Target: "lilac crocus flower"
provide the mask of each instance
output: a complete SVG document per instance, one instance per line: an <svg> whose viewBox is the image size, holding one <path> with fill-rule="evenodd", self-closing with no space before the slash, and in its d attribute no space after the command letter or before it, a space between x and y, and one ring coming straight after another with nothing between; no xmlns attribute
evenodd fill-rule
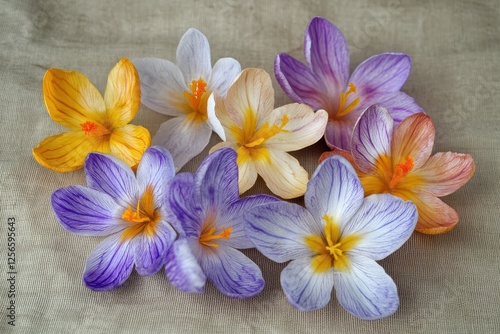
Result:
<svg viewBox="0 0 500 334"><path fill-rule="evenodd" d="M258 266L237 249L254 248L253 244L247 237L244 230L243 214L251 210L257 205L278 200L273 197L265 195L257 195L239 199L237 155L233 149L223 148L209 155L203 162L195 174L187 173L177 174L171 184L171 189L167 197L167 205L171 214L171 222L179 233L179 239L175 241L167 255L166 274L173 285L182 291L190 293L203 293L207 278L220 291L225 295L236 298L247 298L257 294L264 288L264 281Z"/></svg>
<svg viewBox="0 0 500 334"><path fill-rule="evenodd" d="M107 236L88 257L84 271L83 280L87 287L97 291L114 289L124 283L131 273L134 267L142 277L156 273L165 264L166 254L176 237L176 233L166 219L165 198L169 181L175 176L173 161L168 151L161 147L152 147L146 150L138 166L136 175L124 162L110 155L99 153L91 153L87 156L84 166L88 187L77 185L56 190L52 196L52 207L59 221L66 230L79 235L92 236Z"/></svg>
<svg viewBox="0 0 500 334"><path fill-rule="evenodd" d="M352 166L343 157L333 156L322 162L310 180L304 200L306 208L295 204L281 201L261 205L244 216L247 226L247 234L259 251L272 260L280 263L291 261L281 273L281 285L290 303L298 309L306 311L322 308L329 303L332 289L335 288L338 301L350 313L363 319L378 319L393 314L399 306L399 300L395 283L375 261L380 260L397 250L411 235L417 220L417 212L414 204L388 194L374 195L364 198L363 188Z"/></svg>
<svg viewBox="0 0 500 334"><path fill-rule="evenodd" d="M323 109L329 113L329 121L325 131L325 139L328 146L332 149L336 147L349 150L353 128L361 113L370 105L377 104L388 109L391 116L397 124L409 115L423 111L412 98L400 91L410 72L411 62L409 55L398 53L385 53L373 56L362 62L349 77L349 51L345 38L337 27L324 18L316 17L309 24L306 30L304 42L304 52L307 65L284 53L279 54L275 60L275 74L278 82L284 91L293 101L307 104L316 110Z"/></svg>

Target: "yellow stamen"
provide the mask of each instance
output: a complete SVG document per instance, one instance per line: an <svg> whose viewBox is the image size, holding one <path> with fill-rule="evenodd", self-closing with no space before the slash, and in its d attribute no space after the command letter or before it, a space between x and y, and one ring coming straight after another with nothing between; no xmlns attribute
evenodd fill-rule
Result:
<svg viewBox="0 0 500 334"><path fill-rule="evenodd" d="M346 115L350 112L358 105L360 101L359 97L355 99L350 103L346 105L349 95L350 95L357 92L357 88L355 84L353 83L349 83L348 85L349 89L345 92L341 92L340 94L339 101L339 105L336 117L341 117Z"/></svg>
<svg viewBox="0 0 500 334"><path fill-rule="evenodd" d="M100 125L90 121L86 121L86 122L80 124L82 130L86 136L99 136L103 135L111 133L110 132L110 131L104 127Z"/></svg>
<svg viewBox="0 0 500 334"><path fill-rule="evenodd" d="M152 186L148 186L142 197L138 200L135 212L130 205L122 214L121 218L126 221L132 223L132 225L124 230L121 236L122 241L131 239L140 233L144 233L149 236L151 236L155 234L157 223L161 220L161 216L154 206L153 188Z"/></svg>
<svg viewBox="0 0 500 334"><path fill-rule="evenodd" d="M403 163L398 163L395 168L391 181L389 182L389 186L391 189L395 187L403 178L405 176L414 168L414 159L410 156L408 156Z"/></svg>
<svg viewBox="0 0 500 334"><path fill-rule="evenodd" d="M280 132L287 132L283 128L288 124L289 120L286 114L281 118L281 125L274 124L271 126L269 126L268 122L264 123L260 129L254 133L252 137L243 145L248 148L252 148L261 144L266 140L272 137Z"/></svg>
<svg viewBox="0 0 500 334"><path fill-rule="evenodd" d="M199 242L204 245L207 246L216 247L220 246L216 243L211 241L221 239L226 239L228 240L232 231L232 227L224 228L223 228L221 233L217 234L213 234L215 233L215 227L211 227L208 231L203 231L199 238Z"/></svg>
<svg viewBox="0 0 500 334"><path fill-rule="evenodd" d="M189 86L191 92L186 91L183 93L187 100L192 111L189 113L189 117L195 119L199 119L205 121L208 119L207 112L207 101L210 94L211 93L206 90L207 84L200 76L200 78L191 82Z"/></svg>

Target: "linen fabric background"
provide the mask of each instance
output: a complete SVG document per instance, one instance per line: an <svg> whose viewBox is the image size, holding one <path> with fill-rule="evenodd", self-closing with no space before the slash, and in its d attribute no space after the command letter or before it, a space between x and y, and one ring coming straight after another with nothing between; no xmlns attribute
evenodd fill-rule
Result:
<svg viewBox="0 0 500 334"><path fill-rule="evenodd" d="M307 1L228 0L224 1L150 0L141 1L14 0L0 2L0 144L0 186L1 194L0 217L0 333L149 333L153 332L248 333L266 332L279 333L365 333L382 332L405 333L500 333L500 263L499 244L500 114L498 109L500 82L500 5L498 1L413 1L408 0L344 1L315 0ZM351 51L351 70L371 55L391 51L408 53L413 61L412 73L402 90L414 97L434 121L437 130L434 152L449 151L472 154L476 163L476 173L469 183L443 200L457 210L461 218L457 227L446 235L428 236L415 233L403 247L380 263L393 278L399 289L400 308L393 316L377 321L361 321L344 311L333 296L328 307L312 312L301 312L290 306L281 289L279 275L285 264L275 264L254 250L245 251L262 269L267 286L259 296L245 300L236 300L223 296L209 283L203 295L187 295L170 286L163 271L145 279L133 273L122 287L107 293L93 292L82 285L82 273L86 258L103 238L71 235L58 224L50 205L50 196L56 188L85 183L83 170L62 175L46 169L36 163L30 152L41 140L65 130L48 117L43 101L41 86L45 70L53 67L83 72L103 93L109 71L120 58L157 57L174 61L177 43L189 27L197 28L207 36L212 49L212 62L227 56L238 59L243 67L261 67L272 75L277 107L291 102L278 86L273 73L274 57L281 51L303 60L303 41L305 28L313 16L324 16L343 30ZM7 226L10 217L15 218L16 238L15 327L8 325ZM318 156L328 148L322 140L312 147L294 153L311 175L316 169ZM142 106L132 123L145 126L154 134L166 117ZM194 171L218 139L214 133L207 149L184 167L182 171ZM248 194L269 193L261 179Z"/></svg>

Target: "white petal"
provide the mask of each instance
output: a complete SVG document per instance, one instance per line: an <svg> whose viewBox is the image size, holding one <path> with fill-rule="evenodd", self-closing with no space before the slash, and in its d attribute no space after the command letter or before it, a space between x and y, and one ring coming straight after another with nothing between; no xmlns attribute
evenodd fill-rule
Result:
<svg viewBox="0 0 500 334"><path fill-rule="evenodd" d="M239 62L232 58L220 58L215 64L212 70L209 80L207 89L221 96L225 97L228 89L233 82L241 71L241 66Z"/></svg>
<svg viewBox="0 0 500 334"><path fill-rule="evenodd" d="M193 80L201 78L207 82L210 75L211 67L211 59L209 42L205 36L199 31L191 27L182 37L179 43L176 54L177 58L177 63L184 77L185 82L188 84Z"/></svg>
<svg viewBox="0 0 500 334"><path fill-rule="evenodd" d="M347 271L335 271L334 276L334 284L338 301L348 312L362 319L369 320L376 320L393 314L397 309L399 305L399 300L397 292L397 288L391 277L387 275L384 269L373 260L362 256L350 256L351 268Z"/></svg>
<svg viewBox="0 0 500 334"><path fill-rule="evenodd" d="M174 161L176 172L178 170L194 157L201 153L208 143L209 142L212 130L208 124L204 122L190 121L183 117L175 117L162 124L152 141L154 145L159 145L167 148L171 154Z"/></svg>
<svg viewBox="0 0 500 334"><path fill-rule="evenodd" d="M221 123L217 117L215 111L215 105L214 94L211 94L207 102L207 110L208 122L214 132L224 141L226 140L224 129Z"/></svg>
<svg viewBox="0 0 500 334"><path fill-rule="evenodd" d="M244 193L252 187L255 183L257 179L258 174L253 161L249 160L238 164L239 181L239 190L240 194Z"/></svg>

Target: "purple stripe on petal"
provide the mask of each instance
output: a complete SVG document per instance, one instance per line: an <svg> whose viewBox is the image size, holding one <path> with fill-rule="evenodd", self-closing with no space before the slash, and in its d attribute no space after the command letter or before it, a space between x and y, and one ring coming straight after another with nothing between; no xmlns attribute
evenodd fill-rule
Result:
<svg viewBox="0 0 500 334"><path fill-rule="evenodd" d="M229 247L225 247L219 246L215 252L211 253L204 253L200 259L200 263L207 277L214 285L217 289L225 295L234 298L247 298L252 297L261 292L264 287L264 281L259 267L253 262L239 251Z"/></svg>
<svg viewBox="0 0 500 334"><path fill-rule="evenodd" d="M182 291L188 293L203 293L204 291L206 281L206 277L192 252L186 239L177 239L167 253L165 272L167 277L173 286Z"/></svg>
<svg viewBox="0 0 500 334"><path fill-rule="evenodd" d="M104 291L111 290L118 287L123 284L125 280L129 277L132 271L134 262L129 241L120 242L121 235L118 233L106 238L96 247L88 257L84 271L83 279L86 286L91 289L97 291Z"/></svg>
<svg viewBox="0 0 500 334"><path fill-rule="evenodd" d="M385 94L377 103L381 106L387 109L391 117L393 118L395 126L396 126L402 121L409 116L414 114L424 112L422 108L417 104L413 98L402 92L395 92L390 94Z"/></svg>
<svg viewBox="0 0 500 334"><path fill-rule="evenodd" d="M136 205L135 200L138 190L134 172L124 162L108 154L96 153L90 153L85 160L85 170L87 183L88 187L105 193L111 196L120 205L126 208L129 205Z"/></svg>
<svg viewBox="0 0 500 334"><path fill-rule="evenodd" d="M137 272L142 276L148 276L153 274L160 270L161 267L165 264L167 252L176 238L176 234L172 227L165 221L160 221L156 227L153 235L147 235L143 232L132 240L133 245L134 259Z"/></svg>
<svg viewBox="0 0 500 334"><path fill-rule="evenodd" d="M101 236L111 234L121 230L126 227L120 218L123 209L108 195L92 189L77 185L56 190L52 195L51 201L53 209L60 223L66 230L79 235L97 235Z"/></svg>
<svg viewBox="0 0 500 334"><path fill-rule="evenodd" d="M315 273L311 266L312 258L307 257L295 260L289 263L281 273L281 284L284 292L287 298L292 305L302 311L310 311L319 309L324 307L330 302L333 285L333 271L328 271L321 273Z"/></svg>

